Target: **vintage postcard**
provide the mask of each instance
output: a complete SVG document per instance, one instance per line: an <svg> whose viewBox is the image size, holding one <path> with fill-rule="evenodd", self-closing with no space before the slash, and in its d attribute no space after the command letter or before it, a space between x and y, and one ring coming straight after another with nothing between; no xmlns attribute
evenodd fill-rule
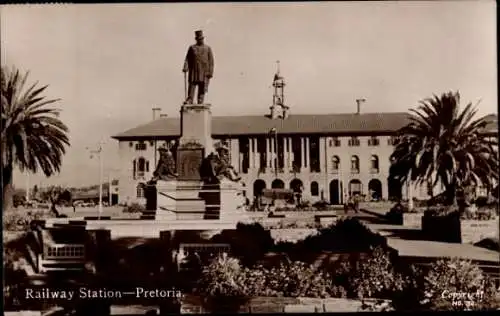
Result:
<svg viewBox="0 0 500 316"><path fill-rule="evenodd" d="M164 315L194 313L312 313L382 311L496 310L500 308L498 112L496 14L495 1L406 1L344 2L76 4L1 5L1 134L4 302L5 315Z"/></svg>

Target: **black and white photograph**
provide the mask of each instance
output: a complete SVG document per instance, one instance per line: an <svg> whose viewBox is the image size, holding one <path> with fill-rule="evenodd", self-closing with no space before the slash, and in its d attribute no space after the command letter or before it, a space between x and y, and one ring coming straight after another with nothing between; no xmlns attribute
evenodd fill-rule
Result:
<svg viewBox="0 0 500 316"><path fill-rule="evenodd" d="M154 315L239 313L246 314L367 312L500 311L499 176L498 127L497 2L485 1L369 1L39 4L0 5L2 218L4 314L9 316Z"/></svg>

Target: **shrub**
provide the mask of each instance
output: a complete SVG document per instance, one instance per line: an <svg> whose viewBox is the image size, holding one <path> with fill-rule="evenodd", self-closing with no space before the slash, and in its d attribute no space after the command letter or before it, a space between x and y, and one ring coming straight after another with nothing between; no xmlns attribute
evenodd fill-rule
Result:
<svg viewBox="0 0 500 316"><path fill-rule="evenodd" d="M346 289L348 297L360 299L366 298L393 299L395 295L400 294L408 287L408 280L400 273L396 271L391 262L389 253L379 246L366 256L362 256L352 259L342 259L336 262L332 272L336 284Z"/></svg>
<svg viewBox="0 0 500 316"><path fill-rule="evenodd" d="M453 207L449 206L430 206L425 210L424 215L425 216L449 216L457 212L457 209Z"/></svg>
<svg viewBox="0 0 500 316"><path fill-rule="evenodd" d="M391 223L398 224L403 224L403 213L404 213L408 212L408 208L402 204L400 203L396 203L390 210L390 211L386 213L386 217Z"/></svg>
<svg viewBox="0 0 500 316"><path fill-rule="evenodd" d="M212 262L203 272L194 290L194 292L203 296L215 297L220 296L231 297L235 296L237 297L244 296L245 292L242 283L236 281L241 277L243 268L240 265L238 260L224 255L212 261Z"/></svg>
<svg viewBox="0 0 500 316"><path fill-rule="evenodd" d="M3 217L3 231L27 231L30 227L30 223L34 220L40 220L53 217L50 213L39 210L23 212L23 211L14 210L5 213Z"/></svg>
<svg viewBox="0 0 500 316"><path fill-rule="evenodd" d="M322 200L315 202L312 206L317 209L320 210L327 210L330 205L331 204L327 201L325 200Z"/></svg>
<svg viewBox="0 0 500 316"><path fill-rule="evenodd" d="M238 223L236 229L232 231L228 230L212 237L212 242L221 243L226 243L230 244L233 255L241 261L244 265L249 266L253 265L265 255L274 245L274 241L271 236L270 231L265 229L260 223L256 223L248 224Z"/></svg>
<svg viewBox="0 0 500 316"><path fill-rule="evenodd" d="M133 203L129 205L124 207L123 212L126 213L140 213L145 211L145 206L142 205L138 203Z"/></svg>
<svg viewBox="0 0 500 316"><path fill-rule="evenodd" d="M15 238L4 244L3 259L4 281L3 287L4 291L4 308L7 310L15 309L19 310L21 308L26 306L26 303L23 299L23 288L27 280L27 276L24 267L28 262L23 251L27 241L27 234L23 234Z"/></svg>
<svg viewBox="0 0 500 316"><path fill-rule="evenodd" d="M479 207L482 207L487 205L488 203L488 197L482 196L475 198L474 204Z"/></svg>
<svg viewBox="0 0 500 316"><path fill-rule="evenodd" d="M320 229L317 235L307 237L303 242L304 249L300 249L303 251L313 251L317 252L324 251L357 252L367 251L378 246L386 247L386 242L385 238L373 232L355 218L345 218L339 220L334 224L328 227Z"/></svg>
<svg viewBox="0 0 500 316"><path fill-rule="evenodd" d="M329 275L319 271L316 271L313 267L301 262L293 262L268 269L260 265L250 268L245 268L240 265L237 259L226 257L221 257L215 260L205 269L201 278L196 287L196 293L206 297L250 297L254 296L307 297L323 298L328 297L345 297L345 290L341 287L334 285Z"/></svg>
<svg viewBox="0 0 500 316"><path fill-rule="evenodd" d="M494 210L492 210L483 208L474 212L467 209L466 211L461 214L461 219L474 220L489 220L494 219L496 214L495 214Z"/></svg>
<svg viewBox="0 0 500 316"><path fill-rule="evenodd" d="M485 277L479 267L466 260L455 259L441 260L431 265L424 279L422 290L424 299L421 306L431 310L469 310L474 309L485 310L496 309L500 307L498 299L498 294L492 281ZM451 295L463 293L468 297L453 299ZM479 296L475 294L483 293Z"/></svg>

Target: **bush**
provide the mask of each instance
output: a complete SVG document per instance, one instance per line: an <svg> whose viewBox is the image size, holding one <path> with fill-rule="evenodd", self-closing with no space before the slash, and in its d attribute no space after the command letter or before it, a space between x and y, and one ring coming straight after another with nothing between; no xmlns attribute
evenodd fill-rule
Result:
<svg viewBox="0 0 500 316"><path fill-rule="evenodd" d="M455 258L456 259L441 260L431 265L424 279L422 288L424 300L422 302L422 306L431 310L490 310L499 308L498 293L495 288L494 283L488 278L484 276L480 268L468 261ZM451 295L464 293L467 297L458 298L454 300ZM477 295L477 293L482 293L482 295Z"/></svg>
<svg viewBox="0 0 500 316"><path fill-rule="evenodd" d="M126 213L141 213L145 211L145 206L142 205L138 203L133 203L129 205L124 207L123 212Z"/></svg>
<svg viewBox="0 0 500 316"><path fill-rule="evenodd" d="M336 284L346 289L348 298L360 299L367 298L392 299L397 295L403 293L411 282L402 274L396 271L391 262L389 253L380 247L377 247L365 257L361 256L353 260L342 259L337 262L333 268L333 276Z"/></svg>
<svg viewBox="0 0 500 316"><path fill-rule="evenodd" d="M397 203L391 208L389 212L387 212L385 216L391 223L403 225L403 213L409 212L408 211L408 207L407 207L400 203Z"/></svg>
<svg viewBox="0 0 500 316"><path fill-rule="evenodd" d="M255 297L253 296L306 297L322 298L331 297L345 297L345 291L340 287L334 285L330 276L322 272L316 270L312 267L301 262L293 262L268 269L260 265L252 268L245 268L240 265L237 259L226 257L222 257L213 261L205 270L196 287L195 293L207 297Z"/></svg>
<svg viewBox="0 0 500 316"><path fill-rule="evenodd" d="M27 231L30 227L30 223L34 220L40 220L53 217L50 213L40 210L23 212L23 211L14 210L5 213L3 217L3 231Z"/></svg>
<svg viewBox="0 0 500 316"><path fill-rule="evenodd" d="M483 208L478 210L474 212L467 210L461 214L461 219L474 220L489 220L494 219L496 214L494 210L486 209Z"/></svg>
<svg viewBox="0 0 500 316"><path fill-rule="evenodd" d="M476 206L481 207L486 206L488 203L488 197L482 196L481 197L477 197L474 202L474 203Z"/></svg>
<svg viewBox="0 0 500 316"><path fill-rule="evenodd" d="M331 204L327 201L325 200L322 200L315 202L312 206L317 209L320 210L327 210L330 205Z"/></svg>
<svg viewBox="0 0 500 316"><path fill-rule="evenodd" d="M244 265L249 266L254 264L263 257L265 253L269 252L274 245L274 241L269 230L267 230L259 223L246 224L238 223L236 229L232 231L228 230L212 237L212 242L219 243L226 243L230 244L233 255L241 261Z"/></svg>
<svg viewBox="0 0 500 316"><path fill-rule="evenodd" d="M424 216L441 216L441 217L445 216L449 216L458 211L456 208L449 206L430 206L426 210L425 209Z"/></svg>

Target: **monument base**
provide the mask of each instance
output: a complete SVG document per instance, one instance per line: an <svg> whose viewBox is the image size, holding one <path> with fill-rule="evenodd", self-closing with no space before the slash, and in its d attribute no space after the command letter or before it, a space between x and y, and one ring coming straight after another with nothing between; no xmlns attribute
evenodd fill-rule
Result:
<svg viewBox="0 0 500 316"><path fill-rule="evenodd" d="M209 185L205 185L198 181L158 181L156 187L156 194L157 208L155 214L155 219L162 220L176 220L180 221L185 220L218 220L226 222L246 222L249 218L245 206L246 198L245 200L244 191L240 183L233 182L223 178L220 184Z"/></svg>
<svg viewBox="0 0 500 316"><path fill-rule="evenodd" d="M158 208L157 215L167 212L169 213L168 217L177 220L201 220L204 218L205 210L205 201L200 197L201 183L198 181L175 181L166 181L158 182L157 187L158 193Z"/></svg>
<svg viewBox="0 0 500 316"><path fill-rule="evenodd" d="M248 222L250 219L249 215L246 210L246 199L244 194L244 190L240 183L230 181L224 178L220 184L220 220L225 221L244 222Z"/></svg>

